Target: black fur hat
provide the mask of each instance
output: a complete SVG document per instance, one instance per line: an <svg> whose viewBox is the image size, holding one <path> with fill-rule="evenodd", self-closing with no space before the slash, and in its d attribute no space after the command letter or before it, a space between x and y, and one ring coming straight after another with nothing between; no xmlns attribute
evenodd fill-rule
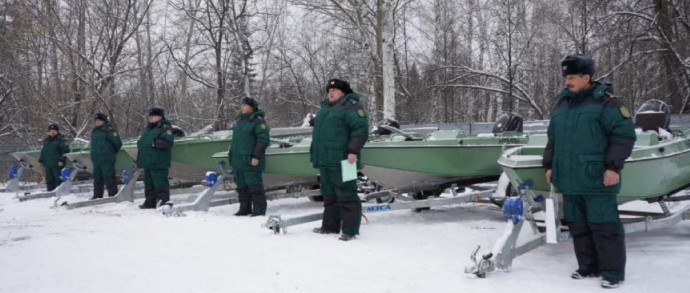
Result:
<svg viewBox="0 0 690 293"><path fill-rule="evenodd" d="M94 120L101 120L105 122L109 121L108 120L108 116L106 114L102 113L96 113L94 116Z"/></svg>
<svg viewBox="0 0 690 293"><path fill-rule="evenodd" d="M165 116L165 112L164 109L156 107L152 108L151 108L148 113L148 116L159 116L163 117Z"/></svg>
<svg viewBox="0 0 690 293"><path fill-rule="evenodd" d="M259 104L258 105L258 101L256 99L249 97L244 97L241 103L244 104L251 106L253 109L257 109Z"/></svg>
<svg viewBox="0 0 690 293"><path fill-rule="evenodd" d="M48 127L48 130L55 130L59 131L59 127L58 124L54 123L50 123Z"/></svg>
<svg viewBox="0 0 690 293"><path fill-rule="evenodd" d="M332 79L328 81L326 89L326 93L331 88L335 88L341 90L345 95L352 93L353 91L349 83L343 80L336 79Z"/></svg>
<svg viewBox="0 0 690 293"><path fill-rule="evenodd" d="M565 57L561 63L562 69L562 73L564 77L568 75L579 74L587 74L593 77L594 73L594 61L589 57L582 54L574 54Z"/></svg>

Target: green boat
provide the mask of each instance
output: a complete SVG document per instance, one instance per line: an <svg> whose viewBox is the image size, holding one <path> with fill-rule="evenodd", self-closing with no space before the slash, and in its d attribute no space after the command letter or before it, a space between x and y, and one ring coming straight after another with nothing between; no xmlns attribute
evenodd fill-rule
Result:
<svg viewBox="0 0 690 293"><path fill-rule="evenodd" d="M9 154L13 157L18 161L21 166L27 167L37 172L42 176L43 176L44 171L41 165L38 161L40 156L41 148L24 151L16 152ZM89 148L89 144L87 140L77 139L72 141L69 145L71 151L80 151ZM71 166L70 161L68 161L67 167Z"/></svg>
<svg viewBox="0 0 690 293"><path fill-rule="evenodd" d="M91 159L90 149L83 149L85 150L75 151L65 154L69 161L76 165L81 169L90 173L94 172L93 171L93 163ZM116 155L116 165L115 163L116 172L120 172L123 170L135 167L134 160L127 153L123 148ZM131 145L136 143L136 139L124 139L123 142L123 147Z"/></svg>
<svg viewBox="0 0 690 293"><path fill-rule="evenodd" d="M292 139L300 141L295 143L289 141L273 139L271 144L266 150L266 164L263 176L264 184L267 188L303 186L311 187L318 185L318 170L313 167L310 162L310 151L311 137L300 139ZM215 161L222 160L228 160L227 151L214 154Z"/></svg>
<svg viewBox="0 0 690 293"><path fill-rule="evenodd" d="M440 130L424 135L396 130L389 137L379 140L370 140L362 151L363 173L372 181L387 188L403 191L432 191L440 194L450 183L468 184L496 180L501 173L501 167L495 162L504 150L527 144L528 136L522 133L522 120L519 116L505 115L499 119L492 132L470 136L461 130Z"/></svg>
<svg viewBox="0 0 690 293"><path fill-rule="evenodd" d="M232 131L216 131L218 132L193 134L188 136L176 138L172 149L170 175L171 177L187 181L197 181L201 180L206 172L217 170L217 159L212 156L220 152L227 152L232 140ZM271 134L272 138L283 139L296 139L311 136L312 128L279 128L271 129ZM122 148L134 159L137 155L137 148L136 143Z"/></svg>
<svg viewBox="0 0 690 293"><path fill-rule="evenodd" d="M690 186L690 129L675 131L673 136L660 137L659 133L664 133L664 124L668 125L668 120L660 114L662 120L642 118L649 115L638 110L635 121L638 128L637 140L631 155L626 161L625 166L621 173L622 188L618 196L619 203L644 199L651 200L670 195ZM506 151L498 161L513 186L517 186L524 181L529 179L533 180L532 196L549 195L550 186L545 179L545 171L541 164L542 156L547 140L545 135L531 137L528 145ZM665 121L660 124L662 129L658 129L659 126L650 126L650 120Z"/></svg>

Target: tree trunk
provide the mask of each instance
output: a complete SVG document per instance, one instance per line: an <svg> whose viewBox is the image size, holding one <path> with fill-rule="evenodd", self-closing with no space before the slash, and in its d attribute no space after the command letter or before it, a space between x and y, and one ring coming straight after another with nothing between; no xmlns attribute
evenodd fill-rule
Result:
<svg viewBox="0 0 690 293"><path fill-rule="evenodd" d="M382 45L383 85L383 118L394 119L396 118L395 105L396 105L395 96L394 46L393 19L393 1L389 0L381 0L383 3L383 20Z"/></svg>

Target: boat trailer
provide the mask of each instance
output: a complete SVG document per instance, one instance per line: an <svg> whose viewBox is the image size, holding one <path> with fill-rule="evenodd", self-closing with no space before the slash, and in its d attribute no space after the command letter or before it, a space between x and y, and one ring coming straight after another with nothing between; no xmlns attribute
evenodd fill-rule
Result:
<svg viewBox="0 0 690 293"><path fill-rule="evenodd" d="M19 166L13 166L9 168L7 172L8 180L8 181L4 188L0 189L0 192L16 192L20 190L21 188L20 183L20 179L22 175L24 168L25 167L21 165Z"/></svg>
<svg viewBox="0 0 690 293"><path fill-rule="evenodd" d="M506 224L504 232L496 241L492 250L478 257L480 245L471 253L470 258L473 263L465 268L465 273L474 275L480 278L485 278L487 274L498 270L511 271L512 263L515 258L547 244L552 244L572 240L571 234L560 226L562 216L562 212L557 209L560 195L552 191L547 199L542 196L535 197L532 191L533 181L528 179L519 184L517 196L507 197L503 207L503 213ZM622 218L625 234L657 230L672 226L683 220L690 220L690 204L672 213L666 203L682 201L671 198L657 201L662 209L663 213L631 212L623 212L619 214L637 216L637 218ZM518 245L517 241L525 220L529 223L534 234L526 241ZM545 212L545 231L538 226L533 214L540 211Z"/></svg>
<svg viewBox="0 0 690 293"><path fill-rule="evenodd" d="M122 173L122 181L124 184L115 196L70 203L64 202L58 206L58 201L61 199L60 195L54 202L54 207L60 206L69 209L73 209L104 204L111 203L117 203L125 201L133 202L136 197L134 193L137 179L142 171L140 170L125 169Z"/></svg>
<svg viewBox="0 0 690 293"><path fill-rule="evenodd" d="M20 202L37 199L55 197L55 196L60 197L69 194L73 192L80 192L80 190L73 191L75 179L78 171L74 168L66 168L61 169L60 176L62 183L58 186L52 191L48 191L36 193L25 192L23 195L17 197ZM19 176L15 177L18 178Z"/></svg>
<svg viewBox="0 0 690 293"><path fill-rule="evenodd" d="M207 188L196 196L192 202L178 205L171 202L161 207L162 214L166 216L180 217L185 216L184 212L189 211L207 211L212 207L233 204L239 202L239 198L237 193L233 191L226 196L216 196L215 194L223 183L231 183L234 178L234 173L225 171L224 162L218 162L218 173L214 172L207 172L204 182ZM319 189L309 189L305 190L299 187L303 185L298 182L296 182L272 188L266 192L266 200L273 200L287 198L312 197L321 195Z"/></svg>
<svg viewBox="0 0 690 293"><path fill-rule="evenodd" d="M362 201L366 201L377 198L385 198L392 197L400 199L392 203L368 204L362 204L362 213L365 214L386 212L398 210L414 210L453 205L471 202L478 202L489 197L494 193L495 189L491 188L482 188L476 187L477 189L469 192L461 193L456 192L457 186L449 187L452 197L445 198L441 198L433 196L423 200L417 200L410 198L395 190L386 190L369 193ZM270 230L275 234L287 233L289 227L306 223L318 221L322 219L322 212L300 216L283 218L281 215L270 215L267 222L261 226Z"/></svg>

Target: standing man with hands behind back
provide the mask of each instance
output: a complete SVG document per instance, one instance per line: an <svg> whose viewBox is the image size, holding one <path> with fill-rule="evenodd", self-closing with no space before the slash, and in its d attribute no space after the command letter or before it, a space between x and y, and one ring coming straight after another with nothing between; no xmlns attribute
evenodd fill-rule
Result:
<svg viewBox="0 0 690 293"><path fill-rule="evenodd" d="M122 146L122 142L117 131L108 120L108 116L102 113L96 113L94 116L95 126L91 134L91 141L90 156L93 163L94 191L92 199L102 198L104 194L104 184L108 192L109 197L114 197L117 193L117 185L115 175L115 171L116 155Z"/></svg>
<svg viewBox="0 0 690 293"><path fill-rule="evenodd" d="M44 138L42 147L39 158L39 163L43 165L45 181L46 181L47 191L54 191L61 181L60 176L61 169L65 166L66 160L65 154L69 152L69 148L64 137L60 132L59 127L55 122L48 125L48 136Z"/></svg>
<svg viewBox="0 0 690 293"><path fill-rule="evenodd" d="M145 202L138 208L145 209L155 209L157 206L165 204L170 200L169 181L169 169L171 165L171 150L174 140L171 123L165 119L164 110L160 108L151 108L148 113L148 124L137 143L138 152L137 155L137 167L144 169L145 197Z"/></svg>
<svg viewBox="0 0 690 293"><path fill-rule="evenodd" d="M564 215L574 242L575 253L579 268L570 275L574 279L602 276L601 286L605 288L616 288L624 281L625 254L624 231L618 213L616 197L621 187L620 174L626 159L630 156L636 137L629 111L613 93L612 85L593 81L594 61L588 57L580 54L566 56L561 65L566 87L557 96L556 107L553 111L548 129L548 142L543 155L543 165L546 170L546 180L553 183L564 199L563 204Z"/></svg>
<svg viewBox="0 0 690 293"><path fill-rule="evenodd" d="M313 166L319 169L321 190L324 200L324 209L321 227L313 229L315 233L324 234L337 234L341 232L340 240L347 241L354 239L359 233L362 211L362 205L357 193L356 180L346 182L342 181L341 161L346 159L351 164L359 163L358 158L361 150L368 138L368 121L362 105L359 101L360 97L353 91L347 82L337 79L333 79L327 82L327 98L321 102L321 108L316 115L310 152Z"/></svg>
<svg viewBox="0 0 690 293"><path fill-rule="evenodd" d="M264 118L265 114L263 110L259 109L258 101L250 97L245 97L241 102L240 111L233 129L233 137L229 153L229 157L235 176L240 207L234 216L262 216L266 214L267 205L262 175L265 167L265 151L270 142L270 130Z"/></svg>

